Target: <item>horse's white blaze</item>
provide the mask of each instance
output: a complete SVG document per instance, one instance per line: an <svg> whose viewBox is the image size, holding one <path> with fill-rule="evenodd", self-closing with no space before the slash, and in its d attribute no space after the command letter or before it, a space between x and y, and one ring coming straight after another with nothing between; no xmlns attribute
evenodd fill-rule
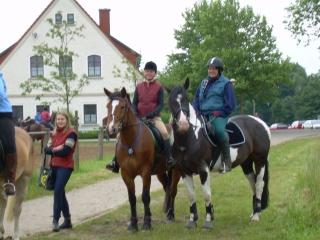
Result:
<svg viewBox="0 0 320 240"><path fill-rule="evenodd" d="M195 194L193 178L194 177L190 176L186 175L186 176L183 180L186 186L188 193L189 200L190 204L190 207L194 202L195 204Z"/></svg>
<svg viewBox="0 0 320 240"><path fill-rule="evenodd" d="M189 124L187 116L185 115L183 111L181 111L180 114L180 116L178 120L179 129L182 131L187 131L189 127ZM176 100L179 105L179 108L182 109L181 101L182 97L182 95L180 94L178 94Z"/></svg>
<svg viewBox="0 0 320 240"><path fill-rule="evenodd" d="M119 100L113 100L112 103L111 113L112 119L109 124L108 129L109 133L113 132L112 131L112 129L114 125L114 112L116 107L119 103Z"/></svg>
<svg viewBox="0 0 320 240"><path fill-rule="evenodd" d="M203 185L202 186L203 193L206 206L210 206L209 205L211 202L211 193L210 178L210 174L209 169L207 166L206 169L205 169L208 174L207 173L207 178Z"/></svg>
<svg viewBox="0 0 320 240"><path fill-rule="evenodd" d="M256 190L256 197L261 200L262 192L263 194L264 181L263 179L265 171L265 167L262 167L260 170L260 171L256 178L256 182L255 186Z"/></svg>
<svg viewBox="0 0 320 240"><path fill-rule="evenodd" d="M251 115L248 116L254 119L258 122L264 127L268 134L270 142L271 142L271 133L269 128L266 123L259 118L255 117Z"/></svg>
<svg viewBox="0 0 320 240"><path fill-rule="evenodd" d="M255 194L255 178L254 173L250 172L252 173L247 174L246 176L248 180L252 190L253 194Z"/></svg>

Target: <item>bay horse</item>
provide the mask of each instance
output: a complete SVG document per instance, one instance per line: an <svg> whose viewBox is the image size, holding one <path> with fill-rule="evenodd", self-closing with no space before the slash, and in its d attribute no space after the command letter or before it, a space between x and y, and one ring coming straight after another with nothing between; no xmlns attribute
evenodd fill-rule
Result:
<svg viewBox="0 0 320 240"><path fill-rule="evenodd" d="M144 205L144 220L142 228L145 230L151 229L150 191L151 179L151 175L155 174L161 183L166 193L164 205L165 211L168 211L166 201L168 200L170 180L166 168L166 162L164 154L158 151L152 134L149 128L143 122L139 120L132 108L130 99L124 87L120 92L112 93L104 87L104 93L108 96L109 100L107 104L107 108L108 112L107 117L104 121L109 135L118 135L115 154L120 167L122 178L127 188L131 214L128 230L133 231L138 231L138 222L136 206L135 183L134 181L137 176L141 176L143 185L142 194L142 201ZM168 220L173 218L167 216Z"/></svg>
<svg viewBox="0 0 320 240"><path fill-rule="evenodd" d="M198 218L193 179L193 174L199 174L202 188L205 197L206 213L205 228L212 228L214 217L213 205L211 201L210 170L218 171L221 162L220 151L215 145L211 144L206 135L206 131L205 124L197 114L195 110L188 100L187 90L189 86L189 79L186 80L183 86L176 86L172 90L168 89L169 95L169 106L172 116L172 125L174 140L172 151L173 156L177 161L177 167L180 171L188 192L190 204L190 219L186 227L191 228L196 227L196 222ZM229 121L239 126L243 134L243 142L230 148L232 161L232 167L241 166L242 169L250 184L253 195L253 211L251 215L251 221L259 221L261 211L267 208L269 195L268 185L269 179L269 173L268 156L270 147L271 137L270 131L268 127L261 119L247 115L239 115L230 118Z"/></svg>
<svg viewBox="0 0 320 240"><path fill-rule="evenodd" d="M19 123L19 126L29 133L36 132L41 132L50 131L50 129L48 127L41 123L38 123L34 120L29 117ZM30 136L32 137L33 141L40 141L41 145L41 154L44 146L44 142L45 134L31 134Z"/></svg>
<svg viewBox="0 0 320 240"><path fill-rule="evenodd" d="M4 180L3 170L0 171L0 187L1 191L0 196L0 239L4 239L5 230L4 227L4 222L5 211L6 209L8 221L14 220L14 230L13 239L19 239L19 228L20 230L19 220L22 208L22 203L25 197L27 190L29 180L32 174L33 169L35 163L32 158L33 144L32 138L30 136L26 131L16 126L15 131L15 136L17 155L16 183L16 193L14 196L6 197L3 191L2 187Z"/></svg>

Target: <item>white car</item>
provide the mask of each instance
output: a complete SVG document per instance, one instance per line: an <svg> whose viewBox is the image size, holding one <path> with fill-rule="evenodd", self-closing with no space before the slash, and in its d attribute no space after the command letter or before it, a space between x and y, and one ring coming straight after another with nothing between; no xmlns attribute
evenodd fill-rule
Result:
<svg viewBox="0 0 320 240"><path fill-rule="evenodd" d="M303 126L303 128L307 129L320 128L320 120L315 119L313 120L308 120L304 122L302 126Z"/></svg>

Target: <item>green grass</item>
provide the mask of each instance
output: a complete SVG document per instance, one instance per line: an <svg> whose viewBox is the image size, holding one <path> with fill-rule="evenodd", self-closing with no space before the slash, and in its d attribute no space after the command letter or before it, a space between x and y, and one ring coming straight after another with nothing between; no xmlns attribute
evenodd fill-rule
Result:
<svg viewBox="0 0 320 240"><path fill-rule="evenodd" d="M119 208L95 219L79 225L70 231L63 231L59 233L40 234L27 239L118 239L138 240L145 239L151 240L156 239L188 239L192 240L197 239L205 240L218 239L241 239L245 240L270 239L311 240L319 239L320 233L320 212L319 208L320 202L320 196L319 192L320 180L319 176L320 170L320 138L311 138L292 141L273 147L270 156L270 199L269 208L262 213L260 223L249 223L249 216L251 212L251 191L247 181L240 168L236 168L232 173L224 175L212 174L212 197L215 210L215 219L214 228L209 231L202 229L205 210L200 184L196 175L197 203L199 215L198 228L191 230L185 228L189 213L189 207L186 188L180 183L175 205L176 223L166 225L165 216L162 211L163 191L152 193L151 200L151 208L153 215L153 231L143 231L133 234L127 231L126 226L129 216L129 202ZM143 212L143 207L140 197L137 201L138 207L139 227L141 227Z"/></svg>
<svg viewBox="0 0 320 240"><path fill-rule="evenodd" d="M109 161L112 155L106 155L103 160L89 160L81 161L79 170L73 172L65 190L69 191L73 189L83 187L90 184L97 182L101 180L105 180L109 178L116 176L105 169L105 166L108 158ZM39 168L35 171L34 171L29 183L29 187L27 197L28 200L36 198L43 196L49 195L52 193L49 191L47 191L43 188L38 186Z"/></svg>

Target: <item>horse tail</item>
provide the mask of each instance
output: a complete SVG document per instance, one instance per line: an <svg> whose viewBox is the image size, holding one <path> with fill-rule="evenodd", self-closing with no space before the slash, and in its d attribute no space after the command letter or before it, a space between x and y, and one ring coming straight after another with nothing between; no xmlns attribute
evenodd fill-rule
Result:
<svg viewBox="0 0 320 240"><path fill-rule="evenodd" d="M263 178L264 182L264 186L261 199L261 209L263 210L267 208L269 203L269 163L270 162L266 161L265 168L264 176Z"/></svg>

